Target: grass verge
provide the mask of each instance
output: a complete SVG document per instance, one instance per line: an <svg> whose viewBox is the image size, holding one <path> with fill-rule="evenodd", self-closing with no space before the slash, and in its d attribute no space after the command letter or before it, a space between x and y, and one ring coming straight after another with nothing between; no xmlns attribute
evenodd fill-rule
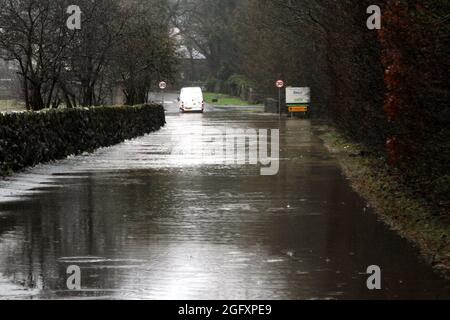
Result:
<svg viewBox="0 0 450 320"><path fill-rule="evenodd" d="M324 142L327 149L337 157L346 175L350 180L354 189L366 199L375 209L380 218L394 230L417 246L428 263L446 278L450 280L450 223L437 215L432 208L420 199L413 199L405 188L398 180L393 172L386 164L384 159L365 153L361 146L348 140L334 129L327 126L320 126L319 135Z"/></svg>
<svg viewBox="0 0 450 320"><path fill-rule="evenodd" d="M7 112L24 111L26 110L25 105L25 104L16 100L0 100L0 112Z"/></svg>
<svg viewBox="0 0 450 320"><path fill-rule="evenodd" d="M241 99L240 98L224 94L222 94L206 92L206 93L202 94L204 95L205 102L209 104L221 106L247 106L251 105L250 103ZM219 100L217 102L213 102L214 98L215 99Z"/></svg>

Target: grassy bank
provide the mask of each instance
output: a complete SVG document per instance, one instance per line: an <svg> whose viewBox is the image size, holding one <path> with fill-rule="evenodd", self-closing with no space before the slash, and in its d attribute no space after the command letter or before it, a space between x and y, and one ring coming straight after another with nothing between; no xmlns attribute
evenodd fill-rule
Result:
<svg viewBox="0 0 450 320"><path fill-rule="evenodd" d="M220 106L247 106L251 105L250 103L241 99L240 98L228 95L215 93L206 92L205 94L204 92L204 97L205 101L209 104ZM213 102L214 99L217 99L217 102Z"/></svg>
<svg viewBox="0 0 450 320"><path fill-rule="evenodd" d="M24 111L26 110L25 105L25 104L19 101L15 100L0 100L0 113L3 112L7 112Z"/></svg>
<svg viewBox="0 0 450 320"><path fill-rule="evenodd" d="M402 236L410 241L420 248L422 254L430 265L446 277L450 279L450 223L441 216L436 214L435 210L423 200L413 198L405 187L399 183L395 172L385 164L384 159L365 153L361 146L351 142L332 128L326 127L320 127L319 134L326 146L338 159L346 175L350 180L355 190L365 198L375 209L381 219Z"/></svg>

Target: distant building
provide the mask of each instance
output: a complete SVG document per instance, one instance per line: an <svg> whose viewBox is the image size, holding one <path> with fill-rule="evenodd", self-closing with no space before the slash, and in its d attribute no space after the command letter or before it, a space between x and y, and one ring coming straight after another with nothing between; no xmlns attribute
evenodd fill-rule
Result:
<svg viewBox="0 0 450 320"><path fill-rule="evenodd" d="M178 52L180 59L178 69L178 75L177 77L180 87L195 86L202 86L206 83L209 74L208 69L207 61L205 57L194 49L190 50L183 46L181 46Z"/></svg>
<svg viewBox="0 0 450 320"><path fill-rule="evenodd" d="M16 99L20 98L20 94L19 89L20 87L17 75L17 69L13 61L6 61L0 58L0 99L4 100L9 99Z"/></svg>

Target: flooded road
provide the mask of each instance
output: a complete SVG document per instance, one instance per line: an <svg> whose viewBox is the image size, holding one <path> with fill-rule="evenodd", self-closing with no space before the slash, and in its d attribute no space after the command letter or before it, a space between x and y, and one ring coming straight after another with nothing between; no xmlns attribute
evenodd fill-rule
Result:
<svg viewBox="0 0 450 320"><path fill-rule="evenodd" d="M37 167L0 182L0 299L42 299L65 298L112 299L414 299L450 298L449 287L419 257L419 252L378 221L365 201L353 192L336 162L313 133L311 123L306 120L279 120L277 116L262 114L258 108L209 108L205 114L178 114L173 97L167 99L167 125L159 132L87 155ZM259 165L229 166L210 163L182 150L201 148L209 139L186 139L189 133L208 128L280 129L280 166L278 176L261 176ZM382 291L368 291L366 270L373 264L382 268ZM67 268L70 264L80 266L82 291L71 291L66 288Z"/></svg>

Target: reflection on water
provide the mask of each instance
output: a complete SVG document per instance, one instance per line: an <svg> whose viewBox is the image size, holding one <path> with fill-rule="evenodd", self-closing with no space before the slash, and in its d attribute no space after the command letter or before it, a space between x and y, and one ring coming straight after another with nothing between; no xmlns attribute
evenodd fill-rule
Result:
<svg viewBox="0 0 450 320"><path fill-rule="evenodd" d="M54 165L43 165L1 183L0 201L0 298L48 298L175 299L246 299L449 298L448 287L418 257L418 252L376 220L362 199L352 192L335 161L331 159L311 130L310 122L295 120L281 123L281 160L279 176L260 177L258 166L227 167L203 164L178 152L186 132L207 126L222 126L272 129L280 126L276 118L255 114L242 121L233 113L169 116L167 127L157 133L88 155L65 160ZM374 293L367 289L365 270L374 263L383 269L383 290ZM66 289L66 270L69 265L79 265L82 271L82 291L75 292ZM189 148L202 148L200 140Z"/></svg>

